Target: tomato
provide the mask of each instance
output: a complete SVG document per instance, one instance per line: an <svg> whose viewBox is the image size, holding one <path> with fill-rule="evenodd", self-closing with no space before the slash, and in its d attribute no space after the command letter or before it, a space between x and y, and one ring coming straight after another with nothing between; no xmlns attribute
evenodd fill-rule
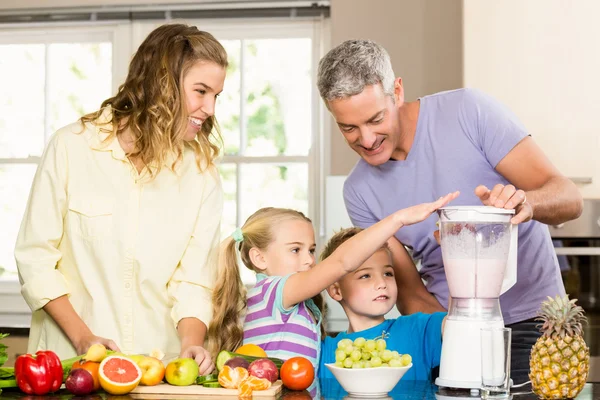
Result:
<svg viewBox="0 0 600 400"><path fill-rule="evenodd" d="M280 371L280 375L283 385L289 389L294 390L304 390L310 386L314 379L314 368L311 362L307 359L303 357L293 357L283 363Z"/></svg>

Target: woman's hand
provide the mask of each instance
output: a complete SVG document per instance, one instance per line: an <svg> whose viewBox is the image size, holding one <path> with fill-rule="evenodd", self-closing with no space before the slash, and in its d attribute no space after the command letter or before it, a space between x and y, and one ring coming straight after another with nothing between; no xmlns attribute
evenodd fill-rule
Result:
<svg viewBox="0 0 600 400"><path fill-rule="evenodd" d="M517 224L529 221L533 218L533 207L527 202L525 192L522 190L518 190L512 185L508 185L496 184L492 190L483 185L479 185L475 190L475 193L480 199L484 205L507 209L515 209L515 215L511 220L511 224Z"/></svg>
<svg viewBox="0 0 600 400"><path fill-rule="evenodd" d="M215 367L209 352L202 346L194 345L181 350L180 358L191 358L195 360L199 366L199 375L205 375L211 373Z"/></svg>
<svg viewBox="0 0 600 400"><path fill-rule="evenodd" d="M447 204L458 196L460 192L456 191L457 192L450 193L433 202L420 204L398 211L398 216L403 224L404 225L411 225L422 221L429 217L434 212Z"/></svg>
<svg viewBox="0 0 600 400"><path fill-rule="evenodd" d="M113 340L108 339L101 337L93 335L82 336L77 342L73 344L76 349L78 355L86 354L90 346L98 343L104 345L107 349L115 351L120 352L119 348Z"/></svg>

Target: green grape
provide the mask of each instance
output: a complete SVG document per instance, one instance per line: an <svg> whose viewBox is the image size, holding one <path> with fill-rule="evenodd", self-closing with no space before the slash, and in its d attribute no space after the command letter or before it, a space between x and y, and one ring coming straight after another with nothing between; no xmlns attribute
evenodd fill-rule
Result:
<svg viewBox="0 0 600 400"><path fill-rule="evenodd" d="M346 338L339 341L337 347L340 348L344 348L349 345L351 345L353 344L352 340Z"/></svg>
<svg viewBox="0 0 600 400"><path fill-rule="evenodd" d="M401 359L403 366L407 366L411 364L412 362L412 357L408 354L403 354L401 357Z"/></svg>
<svg viewBox="0 0 600 400"><path fill-rule="evenodd" d="M380 357L374 357L370 360L372 367L380 367L382 365L382 361Z"/></svg>
<svg viewBox="0 0 600 400"><path fill-rule="evenodd" d="M402 367L403 365L401 360L399 359L391 359L389 362L389 366L392 367Z"/></svg>
<svg viewBox="0 0 600 400"><path fill-rule="evenodd" d="M372 368L372 365L370 361L365 361L364 366L364 368Z"/></svg>
<svg viewBox="0 0 600 400"><path fill-rule="evenodd" d="M340 368L344 368L344 364L343 361L336 361L335 364L335 366Z"/></svg>
<svg viewBox="0 0 600 400"><path fill-rule="evenodd" d="M362 359L365 360L369 360L371 357L371 353L363 351L362 354Z"/></svg>
<svg viewBox="0 0 600 400"><path fill-rule="evenodd" d="M395 359L399 359L401 355L397 352L399 351L394 351L396 350L392 351L393 357L391 358Z"/></svg>
<svg viewBox="0 0 600 400"><path fill-rule="evenodd" d="M362 362L358 361L352 364L352 369L359 369L364 368L364 364Z"/></svg>
<svg viewBox="0 0 600 400"><path fill-rule="evenodd" d="M377 350L381 352L386 349L386 341L383 339L377 339L376 344L376 346Z"/></svg>
<svg viewBox="0 0 600 400"><path fill-rule="evenodd" d="M365 345L366 341L366 339L362 337L358 337L360 338L356 338L353 343L356 348L361 348Z"/></svg>
<svg viewBox="0 0 600 400"><path fill-rule="evenodd" d="M378 351L376 350L370 352L372 358L373 357L379 357L380 355Z"/></svg>
<svg viewBox="0 0 600 400"><path fill-rule="evenodd" d="M362 358L362 354L360 350L353 350L350 355L350 358L355 362L359 361Z"/></svg>
<svg viewBox="0 0 600 400"><path fill-rule="evenodd" d="M342 349L337 349L335 353L335 357L336 361L341 361L345 360L347 356L344 350Z"/></svg>
<svg viewBox="0 0 600 400"><path fill-rule="evenodd" d="M382 363L381 367L389 367L389 364L387 363Z"/></svg>
<svg viewBox="0 0 600 400"><path fill-rule="evenodd" d="M351 368L353 364L353 362L350 358L346 358L343 362L344 369L345 368Z"/></svg>
<svg viewBox="0 0 600 400"><path fill-rule="evenodd" d="M369 351L370 352L374 351L376 348L376 344L375 340L371 339L370 339L368 340L367 340L364 346L365 350Z"/></svg>
<svg viewBox="0 0 600 400"><path fill-rule="evenodd" d="M387 349L381 353L381 359L385 362L389 362L393 357L393 352Z"/></svg>
<svg viewBox="0 0 600 400"><path fill-rule="evenodd" d="M346 354L349 355L354 351L354 348L351 343L350 345L347 345L343 348Z"/></svg>

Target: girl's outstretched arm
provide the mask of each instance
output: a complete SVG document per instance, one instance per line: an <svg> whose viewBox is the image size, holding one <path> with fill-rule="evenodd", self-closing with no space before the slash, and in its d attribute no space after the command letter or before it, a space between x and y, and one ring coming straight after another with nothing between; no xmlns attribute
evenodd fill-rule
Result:
<svg viewBox="0 0 600 400"><path fill-rule="evenodd" d="M296 273L289 277L283 289L283 307L288 308L300 302L311 298L325 289L348 273L354 271L387 242L401 227L423 221L438 209L444 206L457 197L460 192L455 192L446 195L433 202L421 204L397 211L368 228L364 230L345 242L328 257L309 270Z"/></svg>

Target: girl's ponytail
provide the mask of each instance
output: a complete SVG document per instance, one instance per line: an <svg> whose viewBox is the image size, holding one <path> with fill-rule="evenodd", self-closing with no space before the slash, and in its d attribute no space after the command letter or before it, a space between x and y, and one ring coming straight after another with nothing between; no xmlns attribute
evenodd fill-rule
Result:
<svg viewBox="0 0 600 400"><path fill-rule="evenodd" d="M213 316L208 328L209 348L210 354L215 358L220 350L234 351L241 345L243 338L243 329L240 317L246 309L246 290L241 279L239 267L237 261L236 247L237 243L230 236L222 244L217 281L214 289L212 298Z"/></svg>

